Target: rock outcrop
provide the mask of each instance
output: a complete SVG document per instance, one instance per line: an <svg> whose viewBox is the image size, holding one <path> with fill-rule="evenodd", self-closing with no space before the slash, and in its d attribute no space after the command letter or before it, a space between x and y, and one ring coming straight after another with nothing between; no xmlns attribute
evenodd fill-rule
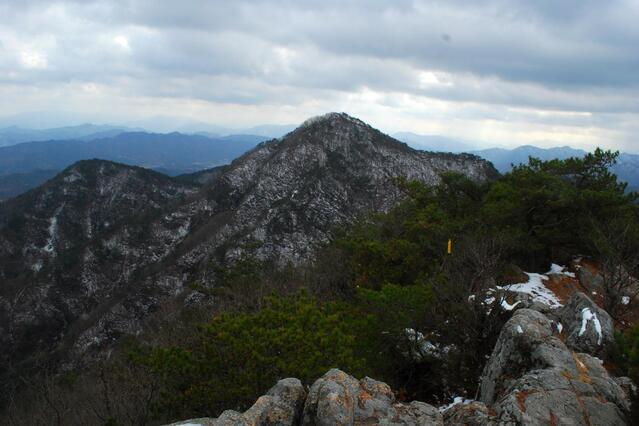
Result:
<svg viewBox="0 0 639 426"><path fill-rule="evenodd" d="M576 351L584 352L596 356L604 357L607 353L614 342L614 327L613 320L607 312L599 307L589 298L584 293L578 292L572 296L564 307L559 310L558 315L562 325L562 329L566 337L566 345Z"/></svg>
<svg viewBox="0 0 639 426"><path fill-rule="evenodd" d="M367 425L440 426L444 425L442 414L434 407L425 403L416 401L406 404L396 402L394 394L387 384L368 378L359 380L337 369L332 369L314 383L308 392L308 396L297 379L285 379L281 381L264 396L260 397L254 405L244 413L226 411L216 419L207 418L188 420L172 424L171 426L185 425L218 426L236 425L241 426L331 426Z"/></svg>
<svg viewBox="0 0 639 426"><path fill-rule="evenodd" d="M503 328L495 348L484 370L480 390L480 400L495 411L492 421L502 424L521 424L528 425L559 424L623 425L630 408L628 396L621 386L604 369L600 360L588 354L573 351L556 334L552 320L542 313L529 309L519 309ZM582 306L576 303L568 305L569 309Z"/></svg>
<svg viewBox="0 0 639 426"><path fill-rule="evenodd" d="M443 411L445 425L483 426L488 425L496 425L495 412L485 404L479 401L473 401L468 403L455 404L451 407Z"/></svg>
<svg viewBox="0 0 639 426"><path fill-rule="evenodd" d="M249 410L243 413L230 410L224 411L217 419L203 418L190 420L172 424L176 425L227 426L293 426L299 424L306 397L306 391L298 379L288 378L279 381L266 395L260 397Z"/></svg>
<svg viewBox="0 0 639 426"><path fill-rule="evenodd" d="M541 311L529 308L518 308L504 326L492 354L488 360L483 372L477 401L458 398L449 406L438 409L422 402L397 403L390 386L367 377L360 381L337 369L330 370L310 387L307 396L296 380L296 392L289 392L282 398L281 382L244 414L228 411L216 419L191 420L191 424L222 426L233 424L244 425L299 425L303 426L354 425L579 425L599 426L626 425L630 409L630 397L637 389L630 379L622 377L611 377L596 354L604 354L613 332L612 322L607 314L582 293L575 293L564 306L553 309L546 305L534 303L532 307L541 306ZM291 383L296 379L285 379ZM596 317L600 324L594 323Z"/></svg>

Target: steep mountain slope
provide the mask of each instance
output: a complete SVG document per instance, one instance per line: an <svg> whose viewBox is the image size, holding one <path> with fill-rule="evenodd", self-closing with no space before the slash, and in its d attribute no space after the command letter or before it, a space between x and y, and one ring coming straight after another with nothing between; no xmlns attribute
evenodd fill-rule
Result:
<svg viewBox="0 0 639 426"><path fill-rule="evenodd" d="M0 211L0 339L3 346L4 368L29 359L41 351L50 351L60 343L74 322L91 313L94 308L115 295L121 286L126 285L137 269L166 255L174 240L183 235L187 224L183 218L173 216L159 217L161 211L176 202L181 202L194 192L193 187L148 170L102 161L84 161L72 166L40 188L2 204Z"/></svg>
<svg viewBox="0 0 639 426"><path fill-rule="evenodd" d="M457 171L481 182L497 175L492 165L473 155L434 154L416 151L348 115L332 113L308 121L281 140L266 141L222 169L214 170L199 190L186 179L172 179L147 170L103 161L85 161L74 165L43 186L0 206L0 341L6 349L5 367L43 352L57 349L78 355L92 348L103 349L122 334L138 331L142 319L157 306L161 298L192 292L184 285L194 281L214 286L207 269L212 258L235 259L246 242L257 243L256 255L282 262L302 262L311 257L315 248L328 239L332 228L368 211L389 209L402 196L393 180L401 176L436 185L442 172Z"/></svg>
<svg viewBox="0 0 639 426"><path fill-rule="evenodd" d="M348 115L332 113L308 121L281 141L266 142L232 163L228 170L215 180L208 192L232 214L231 224L220 231L232 235L242 235L238 242L259 241L262 245L260 252L264 257L273 254L287 260L299 260L309 255L314 244L325 241L331 228L337 224L345 223L362 211L385 211L395 203L400 195L393 179L400 176L433 184L439 182L439 174L446 171L455 171L463 173L474 179L481 180L494 176L495 172L490 165L474 156L423 152L414 150Z"/></svg>

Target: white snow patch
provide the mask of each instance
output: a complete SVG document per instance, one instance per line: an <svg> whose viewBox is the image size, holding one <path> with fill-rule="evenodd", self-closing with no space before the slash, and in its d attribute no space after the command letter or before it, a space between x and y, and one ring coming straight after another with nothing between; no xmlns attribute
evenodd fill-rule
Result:
<svg viewBox="0 0 639 426"><path fill-rule="evenodd" d="M561 333L563 329L563 325L559 322L558 321L557 326L558 333Z"/></svg>
<svg viewBox="0 0 639 426"><path fill-rule="evenodd" d="M526 273L529 278L528 282L512 284L499 287L496 288L503 290L528 294L532 296L533 300L547 305L554 309L563 306L560 302L556 295L543 284L543 281L549 278L545 275L534 273Z"/></svg>
<svg viewBox="0 0 639 426"><path fill-rule="evenodd" d="M628 305L630 303L630 299L629 296L623 296L622 299L622 304L624 305Z"/></svg>
<svg viewBox="0 0 639 426"><path fill-rule="evenodd" d="M509 304L507 300L503 299L505 300L502 300L501 305L502 308L507 311L512 311L515 307L521 303L523 302L519 301L518 301L513 304Z"/></svg>
<svg viewBox="0 0 639 426"><path fill-rule="evenodd" d="M422 333L411 328L406 328L405 333L409 340L416 344L417 351L413 351L416 358L422 358L428 355L440 358L445 354L449 352L450 348L449 346L442 347L438 344L434 344L428 340L426 338Z"/></svg>
<svg viewBox="0 0 639 426"><path fill-rule="evenodd" d="M566 267L556 264L552 263L550 270L546 273L549 274L557 274L564 275L568 276L572 278L575 278L575 274L566 270Z"/></svg>
<svg viewBox="0 0 639 426"><path fill-rule="evenodd" d="M523 334L523 330L521 326L519 324L516 329L516 330L519 334Z"/></svg>
<svg viewBox="0 0 639 426"><path fill-rule="evenodd" d="M38 272L42 269L43 265L43 263L41 259L38 259L31 267L31 268L34 272Z"/></svg>
<svg viewBox="0 0 639 426"><path fill-rule="evenodd" d="M81 179L81 177L79 173L75 170L74 171L63 179L66 183L71 183Z"/></svg>
<svg viewBox="0 0 639 426"><path fill-rule="evenodd" d="M47 243L43 249L49 253L53 253L55 248L55 243L57 239L58 225L58 221L57 217L63 208L64 204L58 208L53 215L50 220L50 224L48 228L49 237Z"/></svg>
<svg viewBox="0 0 639 426"><path fill-rule="evenodd" d="M595 329L598 335L598 345L601 345L603 336L602 331L601 325L598 319L596 314L595 314L588 308L582 308L582 323L581 328L579 332L579 336L582 336L585 332L588 324L591 320L595 327Z"/></svg>
<svg viewBox="0 0 639 426"><path fill-rule="evenodd" d="M453 398L453 402L449 404L442 406L441 406L437 409L441 412L444 412L457 405L467 405L471 403L475 402L475 400L462 398L464 397L462 397L458 396Z"/></svg>

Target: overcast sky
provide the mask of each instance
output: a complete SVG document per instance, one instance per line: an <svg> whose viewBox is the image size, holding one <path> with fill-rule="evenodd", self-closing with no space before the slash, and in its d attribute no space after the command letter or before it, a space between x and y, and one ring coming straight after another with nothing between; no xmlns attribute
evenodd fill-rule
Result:
<svg viewBox="0 0 639 426"><path fill-rule="evenodd" d="M262 1L162 0L57 1L0 0L0 117L34 111L71 112L80 121L129 122L155 116L172 116L233 127L301 122L307 117L331 111L344 111L388 132L409 131L510 146L532 143L542 146L568 145L588 149L598 145L639 153L639 0L431 1L266 0Z"/></svg>

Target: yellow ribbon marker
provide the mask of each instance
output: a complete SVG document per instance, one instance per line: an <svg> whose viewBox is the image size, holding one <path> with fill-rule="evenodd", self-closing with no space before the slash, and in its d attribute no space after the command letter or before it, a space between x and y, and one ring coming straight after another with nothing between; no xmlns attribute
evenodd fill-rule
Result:
<svg viewBox="0 0 639 426"><path fill-rule="evenodd" d="M447 252L449 255L452 254L452 241L450 238L448 241Z"/></svg>

